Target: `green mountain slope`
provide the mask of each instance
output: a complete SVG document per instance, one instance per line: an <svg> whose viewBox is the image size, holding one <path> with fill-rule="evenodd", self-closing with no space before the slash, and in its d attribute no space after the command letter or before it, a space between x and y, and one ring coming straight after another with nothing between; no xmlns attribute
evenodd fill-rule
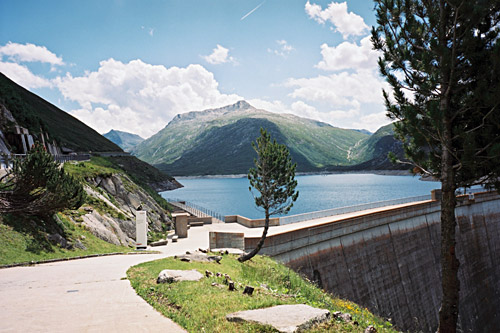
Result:
<svg viewBox="0 0 500 333"><path fill-rule="evenodd" d="M357 143L366 139L368 135L359 131L336 128L324 123L287 114L278 114L256 109L243 100L235 104L220 108L177 115L165 128L150 138L137 145L133 150L133 154L149 163L157 165L160 169L175 175L246 173L253 162L254 154L250 144L259 136L260 126L267 128L279 142L287 145L294 159L298 164L298 171L312 171L319 170L331 165L352 165L361 161L349 156Z"/></svg>
<svg viewBox="0 0 500 333"><path fill-rule="evenodd" d="M393 124L388 125L384 126L379 129L369 137L360 143L353 151L353 157L358 160L366 161L374 158L379 156L388 149L389 141L384 144L379 141L383 140L387 140L386 138L394 138L394 133Z"/></svg>
<svg viewBox="0 0 500 333"><path fill-rule="evenodd" d="M138 135L126 132L115 130L111 130L107 133L103 134L103 136L119 146L126 151L130 151L138 144L145 140Z"/></svg>
<svg viewBox="0 0 500 333"><path fill-rule="evenodd" d="M241 119L232 124L220 127L213 127L201 134L198 141L200 143L195 145L190 149L186 150L181 157L171 164L163 164L155 165L160 169L168 173L187 175L239 174L240 173L247 173L250 167L253 167L253 160L256 155L250 143L255 140L255 133L259 132L261 127L265 128L269 131L273 138L280 142L284 142L286 138L275 124L266 119L250 118ZM291 148L291 154L293 159L298 165L299 170L313 170L314 168L305 157ZM238 136L233 133L240 133ZM222 141L221 138L227 138Z"/></svg>
<svg viewBox="0 0 500 333"><path fill-rule="evenodd" d="M28 129L31 134L39 134L41 129L45 132L62 147L70 148L75 151L122 151L121 148L98 133L77 119L36 95L23 88L12 81L0 72L0 104L3 104L12 114L19 125Z"/></svg>
<svg viewBox="0 0 500 333"><path fill-rule="evenodd" d="M353 170L385 170L408 169L408 166L403 164L394 164L389 160L388 155L389 152L393 152L399 159L404 160L404 151L402 147L402 143L394 138L394 128L393 123L380 128L368 138L360 142L353 150L352 154L354 159L362 162L352 167Z"/></svg>

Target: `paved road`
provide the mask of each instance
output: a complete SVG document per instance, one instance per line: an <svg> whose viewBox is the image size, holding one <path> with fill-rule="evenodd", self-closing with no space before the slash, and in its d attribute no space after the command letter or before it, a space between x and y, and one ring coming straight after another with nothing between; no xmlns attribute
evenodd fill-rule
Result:
<svg viewBox="0 0 500 333"><path fill-rule="evenodd" d="M189 237L156 249L163 254L149 255L122 255L85 259L38 265L31 267L18 267L0 270L0 332L185 332L178 325L157 312L135 293L128 280L123 280L129 267L143 262L183 253L187 250L193 251L199 248L208 248L208 231L213 230L229 230L241 231L243 227L236 225L219 225L215 224L202 227L194 227L189 230Z"/></svg>
<svg viewBox="0 0 500 333"><path fill-rule="evenodd" d="M208 231L223 231L244 232L246 237L257 237L261 235L262 228L249 229L235 223L228 224L218 223L201 227L193 227L189 230L187 239L181 239L176 243L170 243L166 246L154 248L163 253L152 255L124 255L85 259L38 265L31 267L19 267L0 270L0 332L184 332L179 326L158 313L135 293L128 280L122 280L128 268L139 263L196 250L209 247ZM364 211L269 228L269 236L338 220L349 216L368 213ZM375 208L374 212L384 210L392 207Z"/></svg>

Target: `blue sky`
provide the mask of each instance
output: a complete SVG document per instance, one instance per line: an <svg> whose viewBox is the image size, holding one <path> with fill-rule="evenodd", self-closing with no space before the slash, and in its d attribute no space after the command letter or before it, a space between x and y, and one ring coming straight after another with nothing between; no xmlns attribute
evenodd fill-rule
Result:
<svg viewBox="0 0 500 333"><path fill-rule="evenodd" d="M224 106L244 98L256 107L275 112L289 113L326 122L339 127L375 130L387 122L380 90L387 85L378 73L376 65L377 53L372 50L368 37L375 20L372 1L361 0L342 2L329 1L259 0L140 1L136 0L92 1L49 0L41 1L0 0L0 71L18 83L70 113L102 133L115 129L131 132L147 137L161 129L178 113Z"/></svg>

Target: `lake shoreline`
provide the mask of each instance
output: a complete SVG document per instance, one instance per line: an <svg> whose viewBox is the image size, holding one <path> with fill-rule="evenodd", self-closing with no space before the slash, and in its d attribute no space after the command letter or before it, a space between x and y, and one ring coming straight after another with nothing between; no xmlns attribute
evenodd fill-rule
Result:
<svg viewBox="0 0 500 333"><path fill-rule="evenodd" d="M296 175L299 176L325 175L346 174L370 174L390 176L416 176L411 174L409 170L361 170L359 171L338 171L316 172L297 172ZM230 175L210 175L188 176L175 176L175 179L179 180L186 179L228 179L245 178L248 176L245 174L232 174Z"/></svg>

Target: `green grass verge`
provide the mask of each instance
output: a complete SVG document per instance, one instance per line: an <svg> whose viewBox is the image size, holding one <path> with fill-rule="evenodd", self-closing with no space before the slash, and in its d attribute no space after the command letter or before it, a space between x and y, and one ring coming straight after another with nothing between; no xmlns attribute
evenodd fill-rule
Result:
<svg viewBox="0 0 500 333"><path fill-rule="evenodd" d="M271 332L273 328L247 323L234 323L226 321L225 316L232 312L269 307L284 304L307 304L314 307L325 308L333 312L338 311L350 313L358 324L348 323L335 319L326 324L312 328L309 332L364 332L365 328L372 324L379 332L394 332L389 323L351 302L332 297L285 266L277 263L268 257L258 256L244 263L238 262L235 255L225 255L220 263L190 263L170 258L163 259L134 266L128 270L127 276L136 292L161 313L170 318L190 332ZM207 270L213 272L214 276L194 282L181 282L170 284L156 284L158 273L164 269L178 269L185 270L196 269L203 274ZM237 286L238 291L229 291L227 286L223 284L224 279L215 276L216 272L228 274ZM242 291L247 284L256 288L252 296L243 295ZM222 286L212 286L212 282ZM267 285L266 289L260 285Z"/></svg>
<svg viewBox="0 0 500 333"><path fill-rule="evenodd" d="M62 213L58 213L60 225L63 229L65 234L65 238L71 241L79 240L86 246L85 250L75 248L71 250L65 249L51 243L47 239L47 233L43 231L43 226L46 222L39 218L15 216L7 214L0 216L0 265L5 265L35 261L40 261L54 259L70 258L88 255L121 252L129 252L133 250L127 247L114 245L106 242L96 237L81 225L72 223Z"/></svg>

